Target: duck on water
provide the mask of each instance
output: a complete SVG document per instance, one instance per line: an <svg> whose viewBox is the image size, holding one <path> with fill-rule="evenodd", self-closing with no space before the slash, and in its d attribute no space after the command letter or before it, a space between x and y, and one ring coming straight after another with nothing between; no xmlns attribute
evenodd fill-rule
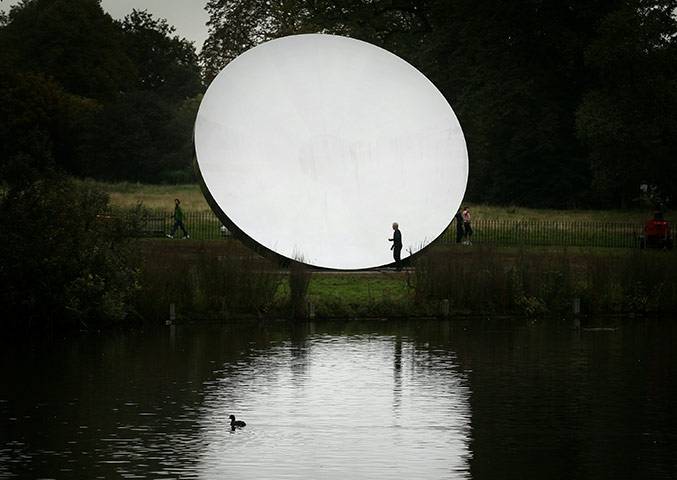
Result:
<svg viewBox="0 0 677 480"><path fill-rule="evenodd" d="M236 420L235 416L234 415L230 415L229 419L230 417L231 422L230 424L232 429L244 427L247 426L245 422L240 420Z"/></svg>

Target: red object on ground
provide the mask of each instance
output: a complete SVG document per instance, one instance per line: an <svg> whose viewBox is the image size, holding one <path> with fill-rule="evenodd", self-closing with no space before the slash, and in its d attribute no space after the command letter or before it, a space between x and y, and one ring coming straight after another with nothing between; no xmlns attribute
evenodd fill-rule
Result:
<svg viewBox="0 0 677 480"><path fill-rule="evenodd" d="M655 218L647 221L645 224L643 232L639 239L639 244L640 248L658 248L671 249L674 243L670 233L669 221Z"/></svg>

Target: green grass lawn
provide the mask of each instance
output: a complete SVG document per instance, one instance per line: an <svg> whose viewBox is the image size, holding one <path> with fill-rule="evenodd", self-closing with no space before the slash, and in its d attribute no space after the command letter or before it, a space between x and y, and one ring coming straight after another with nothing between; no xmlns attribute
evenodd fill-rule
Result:
<svg viewBox="0 0 677 480"><path fill-rule="evenodd" d="M349 303L365 303L388 299L399 298L406 294L408 289L405 274L373 274L369 273L355 274L335 274L315 273L309 285L308 295L311 300L319 298L326 299L332 298L344 300Z"/></svg>
<svg viewBox="0 0 677 480"><path fill-rule="evenodd" d="M101 189L110 195L111 204L116 207L133 207L140 201L147 209L172 211L173 207L173 198L180 198L185 211L195 213L207 212L211 211L198 185L146 185L138 183L108 183L92 181L84 181L88 184ZM652 217L652 211L650 206L628 210L562 210L536 209L513 206L496 206L464 202L463 205L469 205L473 220L518 220L541 221L598 222L615 222L619 223L636 222L643 222ZM455 212L449 212L451 218Z"/></svg>
<svg viewBox="0 0 677 480"><path fill-rule="evenodd" d="M146 209L155 210L173 211L175 198L179 198L184 211L194 213L212 212L205 199L200 188L197 184L171 185L149 185L137 183L109 183L87 180L82 182L104 191L109 195L112 207L130 208L141 202Z"/></svg>
<svg viewBox="0 0 677 480"><path fill-rule="evenodd" d="M513 206L494 206L482 204L475 205L468 204L473 220L544 221L551 222L555 221L574 222L605 222L622 223L643 222L652 217L652 210L648 208L638 208L630 210L566 210L536 209Z"/></svg>
<svg viewBox="0 0 677 480"><path fill-rule="evenodd" d="M413 301L413 292L409 287L406 274L390 272L383 273L363 272L331 272L315 271L312 275L302 310L301 316L308 315L307 307L310 302L314 305L316 316L322 318L392 316L406 316ZM283 274L280 278L280 285L277 292L276 298L279 304L284 304L289 292L288 277Z"/></svg>

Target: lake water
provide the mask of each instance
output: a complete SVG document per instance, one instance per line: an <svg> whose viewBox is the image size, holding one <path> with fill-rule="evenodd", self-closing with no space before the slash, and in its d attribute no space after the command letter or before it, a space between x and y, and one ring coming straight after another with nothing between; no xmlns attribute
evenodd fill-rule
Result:
<svg viewBox="0 0 677 480"><path fill-rule="evenodd" d="M569 320L474 319L470 320L362 321L301 323L271 322L240 325L175 326L141 332L88 334L74 338L13 342L2 346L0 384L0 478L153 478L250 479L273 478L307 479L384 478L421 479L677 479L677 328L674 319L630 319L584 320L582 329L574 329ZM248 426L232 431L227 417L233 413Z"/></svg>

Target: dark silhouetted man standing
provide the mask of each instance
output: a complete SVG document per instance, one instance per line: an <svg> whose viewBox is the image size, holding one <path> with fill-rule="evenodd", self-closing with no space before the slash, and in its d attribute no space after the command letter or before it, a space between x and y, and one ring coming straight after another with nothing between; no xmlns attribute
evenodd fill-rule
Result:
<svg viewBox="0 0 677 480"><path fill-rule="evenodd" d="M401 271L402 269L401 257L402 243L402 239L401 234L398 223L395 221L392 225L394 232L393 237L388 240L394 242L390 249L393 250L393 256L395 261L396 271Z"/></svg>

